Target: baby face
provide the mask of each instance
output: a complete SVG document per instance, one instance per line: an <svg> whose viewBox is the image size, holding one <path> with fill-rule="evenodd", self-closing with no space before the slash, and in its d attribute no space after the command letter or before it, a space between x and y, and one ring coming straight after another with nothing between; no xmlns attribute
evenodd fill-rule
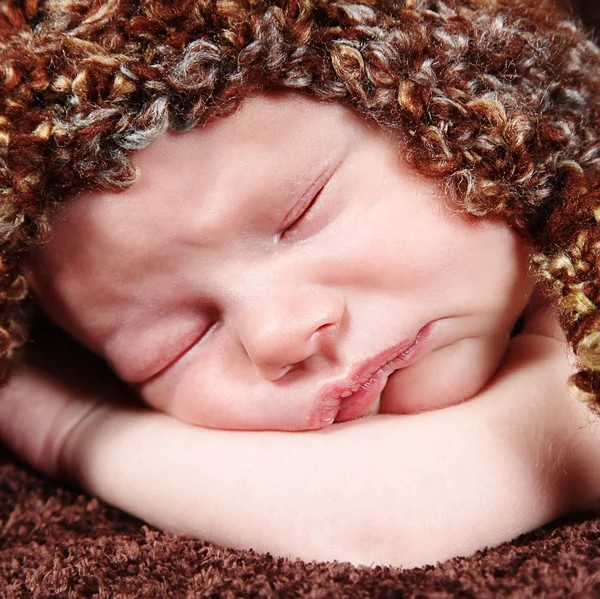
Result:
<svg viewBox="0 0 600 599"><path fill-rule="evenodd" d="M134 156L141 169L140 181L122 193L88 192L67 205L56 219L51 242L33 258L28 278L42 306L59 324L107 361L123 380L133 385L148 404L190 423L216 428L292 430L312 429L378 412L404 413L441 407L468 397L484 385L501 361L513 324L527 302L532 285L526 274L526 255L517 236L501 223L473 219L451 212L437 184L422 179L400 163L394 141L341 105L320 103L294 94L251 98L233 115L186 134L169 134Z"/></svg>

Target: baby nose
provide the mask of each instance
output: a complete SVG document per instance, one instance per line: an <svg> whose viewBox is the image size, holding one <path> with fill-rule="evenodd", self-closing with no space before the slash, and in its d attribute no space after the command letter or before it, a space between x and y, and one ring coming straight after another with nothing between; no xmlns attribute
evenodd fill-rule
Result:
<svg viewBox="0 0 600 599"><path fill-rule="evenodd" d="M296 296L293 301L276 301L260 302L251 313L245 315L246 322L240 333L240 340L247 354L261 377L270 381L279 380L293 368L326 351L334 342L335 335L343 316L345 308L343 302L333 297L326 298L321 294L314 294L309 302Z"/></svg>

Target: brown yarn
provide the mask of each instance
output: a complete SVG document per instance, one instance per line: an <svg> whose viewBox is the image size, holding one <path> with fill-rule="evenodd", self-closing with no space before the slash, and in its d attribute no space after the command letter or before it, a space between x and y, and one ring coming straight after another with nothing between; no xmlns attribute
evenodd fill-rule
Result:
<svg viewBox="0 0 600 599"><path fill-rule="evenodd" d="M62 202L89 188L118 190L133 184L138 174L129 154L144 147L166 129L186 131L215 116L228 115L247 95L273 89L298 90L326 101L343 101L396 135L402 157L421 174L441 181L459 208L476 216L499 216L529 239L534 250L533 267L554 295L561 312L561 322L583 368L572 381L588 399L600 397L600 280L597 254L600 241L599 143L600 51L578 22L549 0L522 2L513 0L362 0L358 2L313 0L7 0L0 13L0 356L5 366L25 340L26 292L20 269L28 250L48 237L52 215Z"/></svg>

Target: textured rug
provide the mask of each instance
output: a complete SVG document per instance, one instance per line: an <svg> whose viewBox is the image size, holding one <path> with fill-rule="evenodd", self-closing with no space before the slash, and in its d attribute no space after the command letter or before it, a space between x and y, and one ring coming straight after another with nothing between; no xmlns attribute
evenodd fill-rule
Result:
<svg viewBox="0 0 600 599"><path fill-rule="evenodd" d="M455 558L437 566L402 571L390 568L355 567L341 563L307 563L262 555L249 551L234 551L203 542L162 533L76 490L58 485L32 472L4 452L0 452L0 598L63 598L262 597L266 598L289 597L337 598L352 597L436 598L539 597L600 597L600 514L590 512L563 519L492 550L486 550L468 558Z"/></svg>

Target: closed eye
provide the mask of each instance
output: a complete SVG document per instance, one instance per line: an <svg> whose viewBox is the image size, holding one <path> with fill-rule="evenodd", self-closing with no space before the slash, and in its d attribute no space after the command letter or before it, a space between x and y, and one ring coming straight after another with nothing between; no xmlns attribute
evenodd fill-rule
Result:
<svg viewBox="0 0 600 599"><path fill-rule="evenodd" d="M318 232L327 225L331 217L329 207L330 201L334 199L332 194L327 193L330 186L335 179L338 170L343 160L343 156L330 161L322 172L313 182L297 203L291 209L283 220L280 228L273 241L296 241L303 240ZM324 206L328 210L323 210Z"/></svg>
<svg viewBox="0 0 600 599"><path fill-rule="evenodd" d="M288 237L296 232L307 219L309 219L312 212L319 199L324 188L322 185L312 197L309 196L308 201L305 201L296 206L290 215L292 220L285 227L280 234L280 238Z"/></svg>
<svg viewBox="0 0 600 599"><path fill-rule="evenodd" d="M161 345L159 341L159 353L152 362L151 367L146 369L146 374L140 378L140 383L146 383L163 374L181 360L188 354L201 344L205 343L218 329L221 322L220 317L212 318L210 323L198 330L191 329L179 338L176 343L163 344Z"/></svg>

